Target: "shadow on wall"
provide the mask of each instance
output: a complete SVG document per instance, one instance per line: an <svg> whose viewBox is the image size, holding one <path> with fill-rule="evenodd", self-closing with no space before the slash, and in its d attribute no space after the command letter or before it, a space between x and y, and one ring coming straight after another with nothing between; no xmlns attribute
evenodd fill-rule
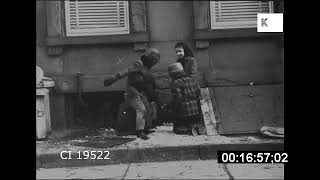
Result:
<svg viewBox="0 0 320 180"><path fill-rule="evenodd" d="M67 129L90 128L94 129L99 128L115 128L117 124L118 113L119 109L119 105L124 102L124 91L108 91L106 92L99 92L83 93L82 97L84 104L81 103L79 99L77 94L68 95L68 108L67 112L68 116ZM167 108L171 100L170 90L166 89L167 90L159 90L158 92L160 97L159 98L160 101L158 105L158 117L162 122L170 121L171 111Z"/></svg>
<svg viewBox="0 0 320 180"><path fill-rule="evenodd" d="M103 128L114 127L118 111L119 104L124 101L124 92L118 91L113 91L109 92L105 92L85 93L83 95L83 99L86 105L82 105L79 101L77 97L74 98L75 101L74 106L74 118L69 127L72 128L80 127L95 128Z"/></svg>

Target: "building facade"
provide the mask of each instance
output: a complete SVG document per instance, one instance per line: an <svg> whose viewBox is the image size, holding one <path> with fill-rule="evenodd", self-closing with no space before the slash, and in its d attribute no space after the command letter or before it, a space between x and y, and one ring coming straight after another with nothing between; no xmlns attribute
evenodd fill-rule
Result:
<svg viewBox="0 0 320 180"><path fill-rule="evenodd" d="M159 91L168 92L169 79L167 75L167 66L176 61L174 46L178 41L183 41L190 45L198 62L200 72L198 78L201 86L209 88L216 118L219 125L219 132L223 134L256 131L263 125L283 125L284 114L283 109L283 50L283 33L258 33L252 18L252 12L258 10L262 12L283 12L283 1L277 1L253 4L249 1L224 3L209 1L116 1L82 4L76 1L36 1L37 55L36 64L44 70L46 76L52 77L55 81L56 86L50 93L52 130L73 128L82 121L96 123L102 122L107 124L113 121L116 114L116 107L122 100L122 92L125 87L125 79L120 81L109 87L103 87L103 80L107 77L126 68L141 55L142 50L147 47L155 47L161 51L161 62L154 69L157 80ZM163 97L164 102L171 98ZM118 23L113 26L114 21Z"/></svg>

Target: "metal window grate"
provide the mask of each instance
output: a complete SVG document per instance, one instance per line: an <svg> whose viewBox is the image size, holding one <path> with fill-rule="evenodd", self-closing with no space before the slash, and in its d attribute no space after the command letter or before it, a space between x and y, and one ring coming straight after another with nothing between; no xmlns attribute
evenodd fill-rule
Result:
<svg viewBox="0 0 320 180"><path fill-rule="evenodd" d="M101 35L124 34L129 34L129 18L128 1L65 1L65 5L66 31L67 36L82 36Z"/></svg>
<svg viewBox="0 0 320 180"><path fill-rule="evenodd" d="M257 21L257 13L273 13L273 1L210 1L211 26L211 29L216 29L239 28L245 28L256 27Z"/></svg>

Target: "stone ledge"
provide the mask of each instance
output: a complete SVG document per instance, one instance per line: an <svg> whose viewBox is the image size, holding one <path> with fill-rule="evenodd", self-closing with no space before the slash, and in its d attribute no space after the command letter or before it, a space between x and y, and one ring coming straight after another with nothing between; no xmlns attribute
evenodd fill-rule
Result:
<svg viewBox="0 0 320 180"><path fill-rule="evenodd" d="M42 154L37 156L37 168L46 168L69 167L79 167L88 166L105 165L114 164L131 163L152 162L175 161L189 160L208 159L217 159L217 151L222 150L257 150L266 151L273 150L284 151L284 143L262 143L258 144L207 144L201 145L179 146L168 146L147 148L125 149L120 149L110 150L110 160L80 160L76 159L76 154L72 155L73 159L69 160L65 160L61 159L59 153L51 154Z"/></svg>

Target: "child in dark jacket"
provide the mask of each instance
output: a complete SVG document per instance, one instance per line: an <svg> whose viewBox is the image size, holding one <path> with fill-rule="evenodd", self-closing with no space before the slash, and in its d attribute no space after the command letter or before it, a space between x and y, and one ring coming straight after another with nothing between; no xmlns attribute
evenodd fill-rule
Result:
<svg viewBox="0 0 320 180"><path fill-rule="evenodd" d="M195 79L196 79L198 71L198 69L197 60L195 59L193 54L192 51L187 44L182 42L178 42L175 46L175 51L178 58L179 59L175 62L180 62L182 65L187 76L191 77Z"/></svg>

